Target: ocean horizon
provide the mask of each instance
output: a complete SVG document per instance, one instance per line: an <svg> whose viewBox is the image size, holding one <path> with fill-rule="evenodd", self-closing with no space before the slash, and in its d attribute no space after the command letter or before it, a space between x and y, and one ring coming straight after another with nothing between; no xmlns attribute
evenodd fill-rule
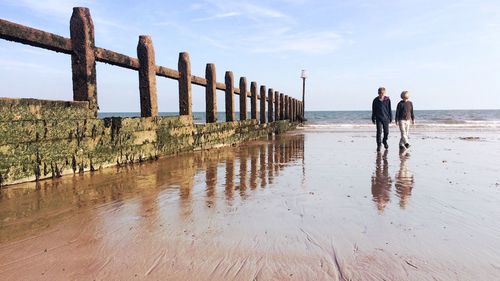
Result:
<svg viewBox="0 0 500 281"><path fill-rule="evenodd" d="M500 109L486 109L482 110L415 110L416 127L467 128L488 128L493 129L500 128ZM342 110L328 111L324 111L306 111L305 116L307 120L306 125L311 128L335 127L346 128L360 128L372 126L371 119L371 110ZM99 112L98 118L119 117L139 117L141 112ZM193 118L196 123L205 123L205 112L193 112ZM159 112L159 116L177 116L179 112ZM225 112L218 112L218 122L224 122L225 118ZM236 112L236 120L239 120L239 112ZM393 110L393 116L395 115Z"/></svg>

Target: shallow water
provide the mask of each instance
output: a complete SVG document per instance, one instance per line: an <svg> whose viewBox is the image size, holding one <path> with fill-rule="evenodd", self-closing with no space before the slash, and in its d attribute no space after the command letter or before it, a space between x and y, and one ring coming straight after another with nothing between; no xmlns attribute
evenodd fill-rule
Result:
<svg viewBox="0 0 500 281"><path fill-rule="evenodd" d="M396 132L392 132L389 152L376 153L373 134L362 131L300 130L273 140L256 141L240 146L184 154L153 162L46 181L15 186L0 192L0 275L2 280L458 280L496 280L500 274L500 207L500 172L497 162L500 157L500 134L493 132L472 131L431 133L427 131L412 132L412 148L405 153L398 153Z"/></svg>

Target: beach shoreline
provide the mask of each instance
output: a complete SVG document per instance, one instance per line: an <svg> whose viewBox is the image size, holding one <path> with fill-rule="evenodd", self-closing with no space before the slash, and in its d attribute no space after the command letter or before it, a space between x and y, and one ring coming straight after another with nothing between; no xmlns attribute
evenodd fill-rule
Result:
<svg viewBox="0 0 500 281"><path fill-rule="evenodd" d="M273 140L259 140L236 146L188 153L143 164L40 182L40 189L35 189L35 183L27 183L2 190L0 201L0 274L8 280L220 280L432 280L491 280L500 274L500 251L497 246L500 214L496 205L500 198L500 178L496 160L500 158L500 136L497 131L478 129L434 131L416 129L411 132L412 148L400 155L397 145L400 133L392 127L388 151L375 152L374 130L305 127Z"/></svg>

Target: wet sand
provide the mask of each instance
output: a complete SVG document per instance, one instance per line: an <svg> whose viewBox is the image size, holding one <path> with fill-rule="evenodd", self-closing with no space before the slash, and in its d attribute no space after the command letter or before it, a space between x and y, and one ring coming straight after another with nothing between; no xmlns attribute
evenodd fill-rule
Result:
<svg viewBox="0 0 500 281"><path fill-rule="evenodd" d="M500 133L493 131L412 131L412 149L401 155L397 148L398 132L392 127L389 152L375 152L373 133L360 130L303 130L272 140L257 141L239 146L185 154L150 163L100 171L93 173L10 187L0 192L0 280L498 280L500 275L500 170Z"/></svg>

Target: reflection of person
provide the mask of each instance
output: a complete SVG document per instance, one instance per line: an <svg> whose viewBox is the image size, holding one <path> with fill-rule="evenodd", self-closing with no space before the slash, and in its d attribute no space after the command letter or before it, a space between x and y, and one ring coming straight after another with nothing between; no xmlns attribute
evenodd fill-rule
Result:
<svg viewBox="0 0 500 281"><path fill-rule="evenodd" d="M415 119L413 111L413 104L409 99L410 95L408 91L403 91L401 94L401 98L402 100L398 103L396 111L395 120L397 126L399 124L401 134L401 138L399 144L400 149L406 149L410 147L409 141L409 137L410 121L412 125L415 123Z"/></svg>
<svg viewBox="0 0 500 281"><path fill-rule="evenodd" d="M392 180L389 175L388 168L388 163L387 156L388 152L386 149L383 154L381 153L377 153L376 163L376 167L375 172L371 180L371 188L373 200L377 205L377 209L382 212L387 204L390 200L390 191L392 184Z"/></svg>
<svg viewBox="0 0 500 281"><path fill-rule="evenodd" d="M375 98L372 103L372 122L376 125L377 131L376 135L377 147L377 151L380 151L382 142L386 150L388 147L387 140L389 132L389 125L392 121L392 115L391 102L389 97L385 95L386 91L384 87L380 87L378 90L378 97ZM383 140L381 139L382 129L384 134L383 136Z"/></svg>
<svg viewBox="0 0 500 281"><path fill-rule="evenodd" d="M395 177L395 183L396 191L400 199L400 208L405 209L412 191L414 184L414 176L408 171L407 166L407 160L410 155L405 151L400 154L400 168L398 172Z"/></svg>

